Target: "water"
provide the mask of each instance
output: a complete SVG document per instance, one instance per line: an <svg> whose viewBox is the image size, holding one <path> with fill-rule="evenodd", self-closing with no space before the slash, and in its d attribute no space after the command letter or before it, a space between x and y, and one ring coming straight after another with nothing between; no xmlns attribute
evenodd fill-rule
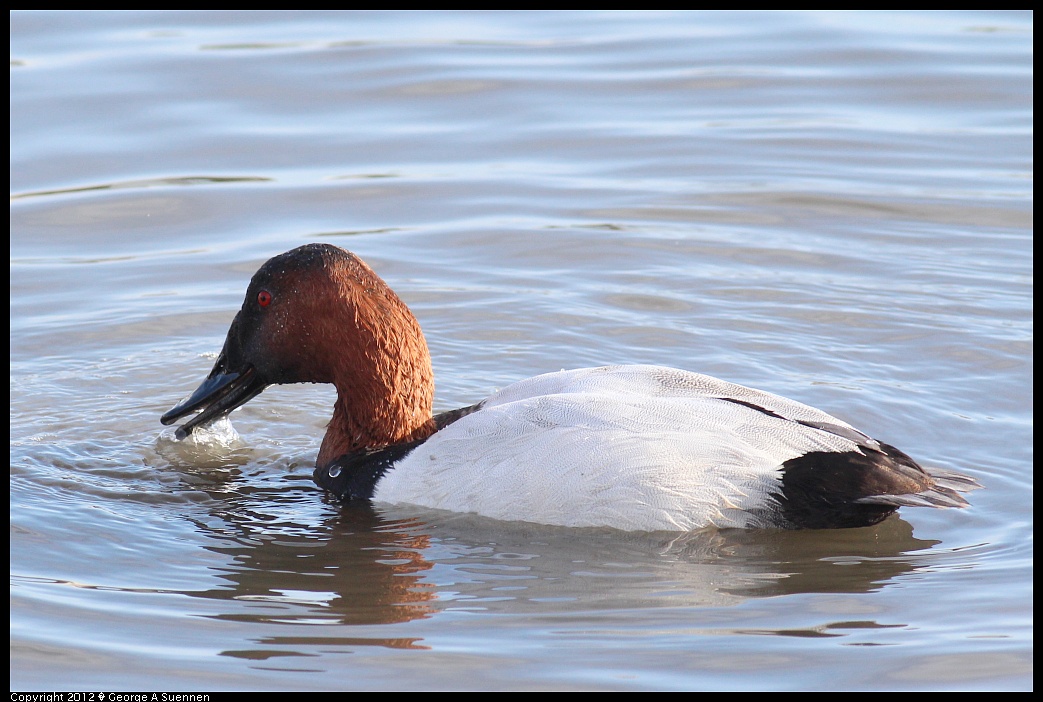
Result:
<svg viewBox="0 0 1043 702"><path fill-rule="evenodd" d="M1032 689L1032 15L1028 13L76 13L14 12L11 17L11 681L12 689ZM928 463L971 474L985 485L964 511L905 510L874 528L831 532L704 532L683 535L561 529L405 508L341 508L322 498L309 474L334 394L322 386L273 387L232 417L234 429L218 447L177 445L157 420L208 373L251 274L268 257L311 240L335 243L362 255L412 307L426 332L435 364L438 410L470 404L507 383L542 372L605 363L659 363L716 375L819 406Z"/></svg>

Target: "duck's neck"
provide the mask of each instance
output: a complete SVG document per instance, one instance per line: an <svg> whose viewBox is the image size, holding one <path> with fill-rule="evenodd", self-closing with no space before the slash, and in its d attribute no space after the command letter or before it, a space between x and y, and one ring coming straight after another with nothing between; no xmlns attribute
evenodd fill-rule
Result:
<svg viewBox="0 0 1043 702"><path fill-rule="evenodd" d="M434 383L430 354L419 323L407 307L374 272L355 257L329 272L338 282L325 314L313 314L307 367L313 370L309 380L316 382L333 382L339 395L317 458L317 466L323 468L345 454L426 438L436 430L432 414Z"/></svg>
<svg viewBox="0 0 1043 702"><path fill-rule="evenodd" d="M381 380L374 377L363 388L356 384L337 383L338 395L333 414L320 448L316 463L317 467L324 467L345 454L426 438L436 431L432 414L433 388L429 360L419 372Z"/></svg>

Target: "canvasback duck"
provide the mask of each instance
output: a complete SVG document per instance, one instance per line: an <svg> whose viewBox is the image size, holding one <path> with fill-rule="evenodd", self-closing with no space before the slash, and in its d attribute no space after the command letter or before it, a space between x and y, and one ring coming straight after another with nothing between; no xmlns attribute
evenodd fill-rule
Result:
<svg viewBox="0 0 1043 702"><path fill-rule="evenodd" d="M770 528L837 528L874 525L902 506L963 507L968 503L958 494L980 486L973 479L953 472L924 469L899 449L878 441L822 411L782 397L684 370L646 365L610 366L549 373L518 382L469 407L432 415L434 384L429 349L415 316L379 276L354 254L328 244L308 244L270 259L254 275L211 373L192 395L160 418L166 426L199 411L176 430L178 439L245 404L273 383L333 383L338 393L332 417L317 456L315 482L338 499L411 504L510 520L566 526L604 526L636 531L687 531L705 527Z"/></svg>

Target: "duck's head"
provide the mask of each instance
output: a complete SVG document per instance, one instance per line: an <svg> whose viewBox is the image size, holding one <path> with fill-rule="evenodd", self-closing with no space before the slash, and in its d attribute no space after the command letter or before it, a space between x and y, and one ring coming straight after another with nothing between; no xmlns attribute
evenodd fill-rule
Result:
<svg viewBox="0 0 1043 702"><path fill-rule="evenodd" d="M350 451L380 446L424 437L432 432L433 376L428 348L416 318L384 281L354 254L328 244L307 244L268 260L252 278L243 305L231 324L222 350L210 374L190 397L160 417L163 424L171 424L193 412L201 411L177 429L180 438L245 404L273 383L334 383L339 398L317 461L321 466Z"/></svg>

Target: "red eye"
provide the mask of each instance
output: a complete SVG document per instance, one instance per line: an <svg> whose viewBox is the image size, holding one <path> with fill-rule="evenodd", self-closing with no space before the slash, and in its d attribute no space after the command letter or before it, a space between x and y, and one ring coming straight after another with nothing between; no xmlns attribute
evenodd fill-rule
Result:
<svg viewBox="0 0 1043 702"><path fill-rule="evenodd" d="M269 306L272 300L272 296L269 292L265 290L261 290L257 296L257 301L259 306L263 308Z"/></svg>

